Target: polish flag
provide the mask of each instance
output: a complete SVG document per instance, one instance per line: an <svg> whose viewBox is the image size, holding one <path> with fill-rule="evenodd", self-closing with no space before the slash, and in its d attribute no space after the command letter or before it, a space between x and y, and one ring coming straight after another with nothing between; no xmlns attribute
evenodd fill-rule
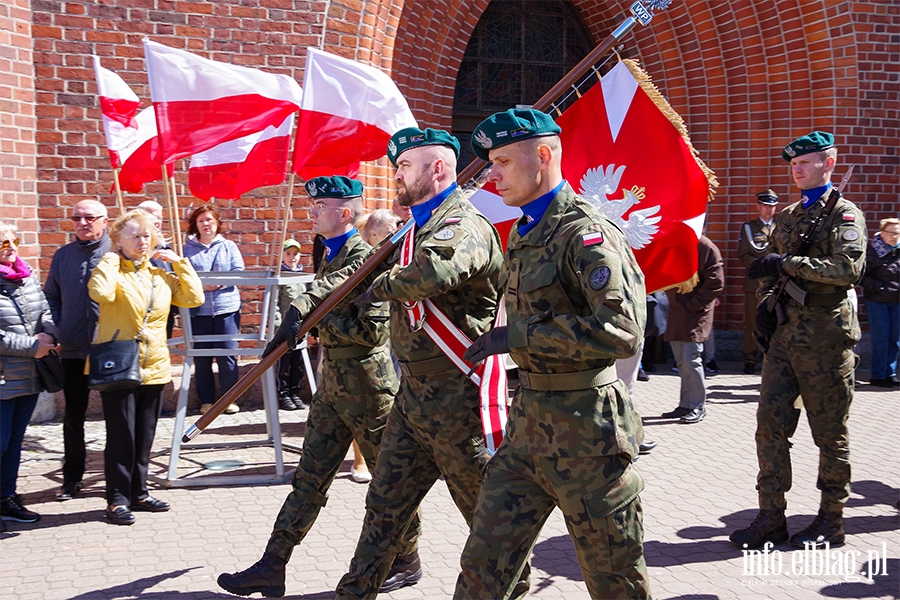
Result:
<svg viewBox="0 0 900 600"><path fill-rule="evenodd" d="M192 156L189 169L189 187L194 196L206 201L214 197L222 199L236 199L246 192L260 187L281 184L285 178L293 117L291 113L279 127L269 126L260 132L221 144L211 149Z"/></svg>
<svg viewBox="0 0 900 600"><path fill-rule="evenodd" d="M690 143L684 123L653 85L648 75L631 61L622 61L563 113L556 121L562 129L561 139L564 150L562 165L563 174L573 188L623 230L645 275L647 292L652 292L690 280L697 270L697 247L712 190L717 184L714 174L700 159Z"/></svg>
<svg viewBox="0 0 900 600"><path fill-rule="evenodd" d="M389 76L375 68L312 48L308 48L304 84L304 94L291 170L307 180L320 175L357 175L360 161L374 160L384 156L390 136L401 129L418 126L405 99Z"/></svg>
<svg viewBox="0 0 900 600"><path fill-rule="evenodd" d="M490 182L479 189L469 197L469 201L474 205L476 209L488 218L500 234L503 250L506 250L510 232L516 220L523 216L521 209L506 205L498 194L494 183Z"/></svg>
<svg viewBox="0 0 900 600"><path fill-rule="evenodd" d="M119 175L120 187L125 191L132 193L139 193L143 191L144 184L162 179L161 164L158 158L158 143L157 128L154 107L150 106L138 113L135 119L137 128L133 137L123 149L119 150L119 157L122 163ZM168 163L167 167L169 175L173 175L172 165Z"/></svg>
<svg viewBox="0 0 900 600"><path fill-rule="evenodd" d="M132 143L137 134L137 125L134 117L139 108L140 102L138 97L124 81L116 74L100 65L99 57L93 56L94 68L98 89L103 127L112 168L117 168L121 165L120 154L121 150Z"/></svg>
<svg viewBox="0 0 900 600"><path fill-rule="evenodd" d="M287 116L299 110L302 93L300 86L290 76L267 73L256 69L212 61L181 50L171 48L143 38L152 99L155 107L160 140L161 162L166 163L202 152L222 143L243 137L283 123Z"/></svg>

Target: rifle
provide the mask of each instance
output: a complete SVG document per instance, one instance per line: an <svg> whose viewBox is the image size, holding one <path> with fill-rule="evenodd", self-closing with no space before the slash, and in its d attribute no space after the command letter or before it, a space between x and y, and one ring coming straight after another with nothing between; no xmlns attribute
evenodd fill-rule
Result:
<svg viewBox="0 0 900 600"><path fill-rule="evenodd" d="M615 44L639 23L644 26L648 25L654 16L654 10L666 9L672 0L637 0L630 6L631 16L627 17L623 22L533 105L534 109L545 110L555 107L555 102L568 88L575 88L580 79L593 69L595 64L612 49ZM301 325L299 336L305 336L327 314L332 310L378 266L389 257L412 226L413 219L407 223L362 264L348 279L331 293L326 300L309 314ZM288 351L287 343L283 342L249 371L204 414L185 431L182 440L187 443L197 436L231 404L244 393L270 368ZM459 175L456 181L462 185L470 181L483 169L487 162L476 158Z"/></svg>
<svg viewBox="0 0 900 600"><path fill-rule="evenodd" d="M843 177L837 189L832 189L824 210L813 220L805 233L800 233L794 244L786 254L792 256L804 256L815 239L824 224L833 211L853 173L855 165L851 165ZM787 295L800 304L806 306L809 300L809 294L789 275L785 273L780 276L766 302L766 309L770 312L776 312L778 324L783 324L787 321L782 302ZM767 352L769 345L769 337L761 337L754 331L752 335L758 347L763 353Z"/></svg>

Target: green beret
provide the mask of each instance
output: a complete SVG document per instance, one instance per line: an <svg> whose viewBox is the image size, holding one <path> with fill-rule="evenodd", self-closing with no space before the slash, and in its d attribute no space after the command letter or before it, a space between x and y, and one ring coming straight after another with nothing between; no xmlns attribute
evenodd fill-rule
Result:
<svg viewBox="0 0 900 600"><path fill-rule="evenodd" d="M498 112L484 120L475 129L471 138L471 145L474 152L481 160L489 161L489 150L498 148L511 143L536 137L559 135L562 131L549 114L533 109L511 109L504 112Z"/></svg>
<svg viewBox="0 0 900 600"><path fill-rule="evenodd" d="M782 156L785 161L790 162L793 158L815 152L817 152L834 147L834 137L832 133L818 131L814 131L793 141L783 149Z"/></svg>
<svg viewBox="0 0 900 600"><path fill-rule="evenodd" d="M440 145L451 148L458 159L461 146L457 138L442 130L427 128L423 131L415 127L401 129L391 137L387 145L388 157L396 168L398 157L407 150L423 146Z"/></svg>
<svg viewBox="0 0 900 600"><path fill-rule="evenodd" d="M345 199L362 197L363 187L362 183L357 180L342 176L322 176L309 179L304 187L311 198L336 198Z"/></svg>
<svg viewBox="0 0 900 600"><path fill-rule="evenodd" d="M778 203L778 196L775 192L770 189L768 189L763 192L757 194L758 203L773 205Z"/></svg>

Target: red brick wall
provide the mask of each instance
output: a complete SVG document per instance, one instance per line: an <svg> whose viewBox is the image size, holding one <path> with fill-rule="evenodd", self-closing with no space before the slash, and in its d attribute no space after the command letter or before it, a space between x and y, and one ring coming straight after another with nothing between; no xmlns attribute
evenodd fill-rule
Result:
<svg viewBox="0 0 900 600"><path fill-rule="evenodd" d="M34 72L32 56L31 0L6 0L0 7L0 218L10 221L16 226L22 243L19 253L33 269L38 267L38 209L35 185L35 161Z"/></svg>
<svg viewBox="0 0 900 600"><path fill-rule="evenodd" d="M848 194L866 211L871 229L880 217L898 213L898 65L900 61L900 6L893 0L858 1L810 0L801 3L701 0L674 3L646 28L639 27L624 41L687 123L695 146L717 175L721 185L709 216L710 236L724 252L728 285L724 307L717 313L719 328L737 328L741 320L741 271L736 255L738 226L755 214L755 192L770 187L784 197L792 197L791 182L779 152L785 142L814 128L834 131L841 149L839 175L850 161L859 166ZM143 36L218 59L290 74L301 82L306 47L312 45L377 66L394 77L422 126L449 127L456 75L465 47L488 1L453 2L254 0L223 2L189 2L158 0L111 0L104 4L84 1L32 0L37 97L38 185L44 265L71 228L59 218L79 199L99 196L111 207L116 203L107 192L111 178L103 144L89 54L99 53L105 66L121 74L144 99L148 98L140 41ZM280 189L261 190L233 203L223 203L233 238L240 242L249 266L267 263L278 225L272 221L280 204ZM575 4L597 43L622 21L631 1L575 0ZM385 202L393 187L389 165L384 158L362 168L371 206ZM301 241L309 244L305 197L298 186L292 227ZM162 188L150 184L147 195L157 198ZM127 205L136 205L144 196L127 198ZM182 206L190 202L181 186ZM184 179L183 165L179 165L179 183Z"/></svg>

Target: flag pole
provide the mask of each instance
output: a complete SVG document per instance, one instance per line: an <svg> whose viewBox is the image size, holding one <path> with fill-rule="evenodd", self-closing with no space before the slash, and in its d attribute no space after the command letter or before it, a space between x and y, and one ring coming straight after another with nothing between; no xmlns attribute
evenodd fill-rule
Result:
<svg viewBox="0 0 900 600"><path fill-rule="evenodd" d="M183 250L183 244L181 227L179 209L177 192L176 191L176 183L173 169L173 177L168 180L171 182L171 195L172 203L175 215L174 225L177 244L176 245L176 253L181 257Z"/></svg>
<svg viewBox="0 0 900 600"><path fill-rule="evenodd" d="M277 266L275 272L276 277L280 276L282 268L282 262L280 258L281 252L281 248L283 248L287 235L288 223L290 218L292 194L295 180L295 174L291 172L288 179L288 188L285 195L282 214L283 220L283 224L281 233L280 242L275 249L275 259Z"/></svg>
<svg viewBox="0 0 900 600"><path fill-rule="evenodd" d="M634 28L637 23L648 25L654 16L653 11L667 8L672 0L639 0L630 5L631 14L609 36L574 67L549 91L532 106L542 111L552 107L554 102L563 92L589 72L597 61L611 50L616 43ZM414 221L410 219L405 226L387 241L338 287L315 309L304 320L300 329L300 336L304 335L348 295L379 265L391 255ZM289 350L287 342L281 342L276 348L249 371L204 414L186 430L182 438L184 443L188 443L203 431L232 403L244 393ZM457 176L457 182L465 183L474 178L488 163L476 158Z"/></svg>
<svg viewBox="0 0 900 600"><path fill-rule="evenodd" d="M113 169L114 184L117 198L118 207L121 215L125 213L123 197L120 185L119 176L119 167Z"/></svg>
<svg viewBox="0 0 900 600"><path fill-rule="evenodd" d="M167 185L165 185L165 178L167 169L163 164L162 168L164 179L164 196L166 203L167 212L169 224L169 230L172 237L173 251L175 248L176 236L174 222L175 224L175 215ZM180 255L180 254L176 249L176 253Z"/></svg>

